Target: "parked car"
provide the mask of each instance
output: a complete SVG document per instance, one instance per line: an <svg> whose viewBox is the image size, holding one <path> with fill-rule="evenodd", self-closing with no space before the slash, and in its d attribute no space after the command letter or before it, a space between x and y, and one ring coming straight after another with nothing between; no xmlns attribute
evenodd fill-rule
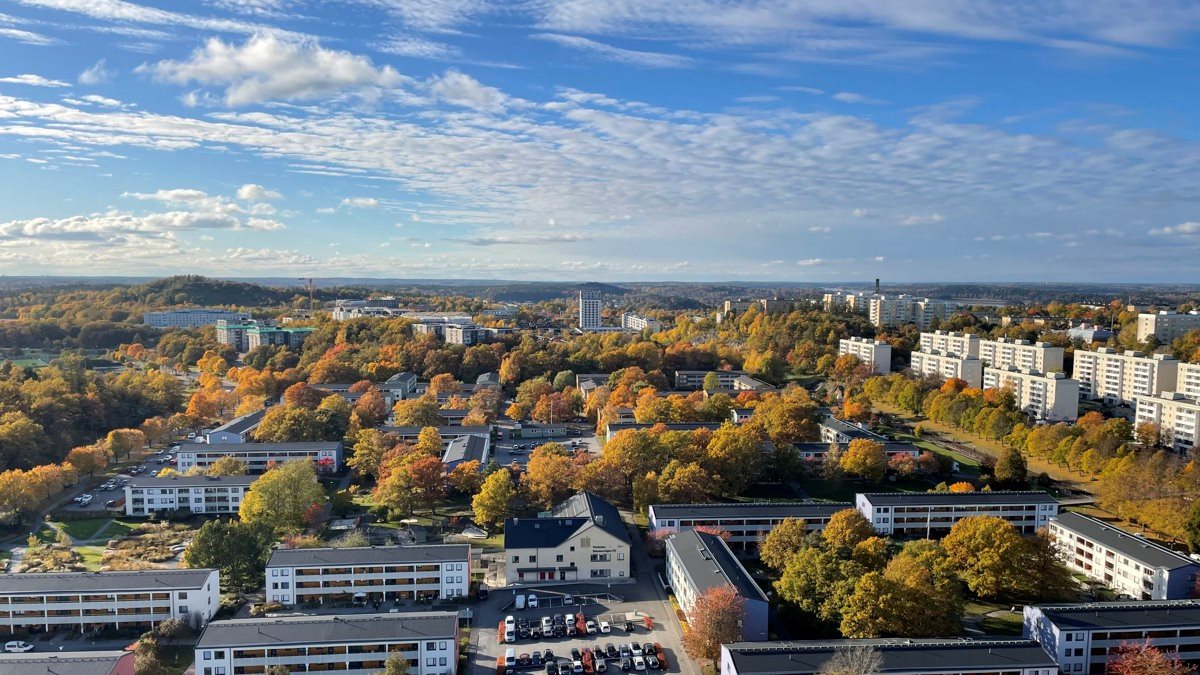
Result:
<svg viewBox="0 0 1200 675"><path fill-rule="evenodd" d="M548 663L557 662L554 654L550 649L546 649L543 655L544 660Z"/></svg>
<svg viewBox="0 0 1200 675"><path fill-rule="evenodd" d="M624 625L624 631L631 633L634 631L634 623L631 621L626 621Z"/></svg>
<svg viewBox="0 0 1200 675"><path fill-rule="evenodd" d="M595 658L594 669L597 672L606 672L607 668L607 660L603 657Z"/></svg>
<svg viewBox="0 0 1200 675"><path fill-rule="evenodd" d="M648 668L656 670L660 668L660 663L654 655L648 655L645 657Z"/></svg>
<svg viewBox="0 0 1200 675"><path fill-rule="evenodd" d="M605 644L605 653L608 658L616 658L618 655L618 651L613 643L610 642Z"/></svg>
<svg viewBox="0 0 1200 675"><path fill-rule="evenodd" d="M586 630L587 634L592 635L596 634L598 629L596 623L592 620L588 620L586 623Z"/></svg>
<svg viewBox="0 0 1200 675"><path fill-rule="evenodd" d="M531 664L534 666L541 666L543 663L543 657L541 651L533 651L531 657Z"/></svg>
<svg viewBox="0 0 1200 675"><path fill-rule="evenodd" d="M531 656L527 653L521 653L517 658L517 665L522 666L527 666L532 664Z"/></svg>
<svg viewBox="0 0 1200 675"><path fill-rule="evenodd" d="M642 644L642 651L643 655L648 656L656 653L653 643L648 642Z"/></svg>
<svg viewBox="0 0 1200 675"><path fill-rule="evenodd" d="M93 500L93 496L90 494L86 494L81 497L79 504L84 507L88 506Z"/></svg>
<svg viewBox="0 0 1200 675"><path fill-rule="evenodd" d="M641 656L635 656L633 659L633 664L634 670L639 671L643 671L647 668L645 659Z"/></svg>
<svg viewBox="0 0 1200 675"><path fill-rule="evenodd" d="M24 641L14 640L6 643L4 647L4 651L11 653L23 653L31 651L34 649L33 645Z"/></svg>
<svg viewBox="0 0 1200 675"><path fill-rule="evenodd" d="M622 657L620 661L620 666L622 670L627 671L631 670L632 666L632 660L628 657Z"/></svg>
<svg viewBox="0 0 1200 675"><path fill-rule="evenodd" d="M635 642L630 642L630 650L633 656L640 656L644 655L644 651L642 645Z"/></svg>
<svg viewBox="0 0 1200 675"><path fill-rule="evenodd" d="M526 602L526 606L531 609L538 608L538 597L534 594L529 594Z"/></svg>
<svg viewBox="0 0 1200 675"><path fill-rule="evenodd" d="M569 605L573 604L573 599L572 595L568 594L563 594L563 605Z"/></svg>
<svg viewBox="0 0 1200 675"><path fill-rule="evenodd" d="M611 625L606 621L600 621L598 625L599 632L602 634L611 634Z"/></svg>
<svg viewBox="0 0 1200 675"><path fill-rule="evenodd" d="M556 662L550 659L546 659L545 669L546 675L559 675L559 670Z"/></svg>
<svg viewBox="0 0 1200 675"><path fill-rule="evenodd" d="M582 673L584 670L582 662L577 659L572 661L571 668L572 673Z"/></svg>
<svg viewBox="0 0 1200 675"><path fill-rule="evenodd" d="M109 500L105 502L105 507L108 508L114 508L116 505L116 500Z"/></svg>
<svg viewBox="0 0 1200 675"><path fill-rule="evenodd" d="M487 600L489 596L489 590L484 587L480 587L477 592L478 599L482 602Z"/></svg>
<svg viewBox="0 0 1200 675"><path fill-rule="evenodd" d="M627 644L621 644L618 648L620 657L623 659L632 657L632 654Z"/></svg>
<svg viewBox="0 0 1200 675"><path fill-rule="evenodd" d="M553 627L550 617L544 615L541 619L541 630L543 634L548 634L552 633Z"/></svg>

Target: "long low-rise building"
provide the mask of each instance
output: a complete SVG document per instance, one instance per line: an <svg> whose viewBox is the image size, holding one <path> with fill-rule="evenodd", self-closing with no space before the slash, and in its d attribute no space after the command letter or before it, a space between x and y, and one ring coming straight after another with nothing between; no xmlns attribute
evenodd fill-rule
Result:
<svg viewBox="0 0 1200 675"><path fill-rule="evenodd" d="M0 575L0 623L9 633L60 629L84 631L112 628L148 629L167 619L179 618L195 625L206 623L219 608L220 587L218 570L213 569L163 570L59 573L25 573Z"/></svg>
<svg viewBox="0 0 1200 675"><path fill-rule="evenodd" d="M389 409L398 401L411 398L416 389L417 381L417 376L409 371L395 375L383 382L372 383L378 389ZM352 391L356 383L317 383L310 386L321 390L340 395L353 405L361 397L361 391Z"/></svg>
<svg viewBox="0 0 1200 675"><path fill-rule="evenodd" d="M133 651L110 650L110 651L47 652L7 653L0 652L0 675L135 675L135 655Z"/></svg>
<svg viewBox="0 0 1200 675"><path fill-rule="evenodd" d="M821 442L828 443L849 443L854 440L863 439L881 443L887 443L888 439L868 429L862 424L841 420L831 416L826 416L818 423Z"/></svg>
<svg viewBox="0 0 1200 675"><path fill-rule="evenodd" d="M651 534L670 533L697 527L717 527L730 533L729 547L737 553L750 553L757 551L759 543L772 529L787 519L799 519L805 522L807 531L821 532L835 512L855 508L851 503L805 501L801 502L758 502L707 504L655 504L648 508L648 523Z"/></svg>
<svg viewBox="0 0 1200 675"><path fill-rule="evenodd" d="M977 356L967 355L962 356L943 353L935 350L912 352L910 356L910 368L919 375L933 375L946 379L955 378L963 380L971 387L978 388L982 387L983 373L983 364Z"/></svg>
<svg viewBox="0 0 1200 675"><path fill-rule="evenodd" d="M1045 527L1058 512L1058 501L1044 491L981 491L964 493L944 492L906 493L902 492L882 493L862 493L856 495L856 507L872 524L878 533L888 536L932 538L945 535L954 524L965 518L975 516L994 516L1006 520L1023 533L1031 534Z"/></svg>
<svg viewBox="0 0 1200 675"><path fill-rule="evenodd" d="M205 442L212 444L243 443L250 441L250 435L260 424L266 412L265 408L238 417L210 431L205 434Z"/></svg>
<svg viewBox="0 0 1200 675"><path fill-rule="evenodd" d="M311 460L319 473L335 473L343 467L343 445L339 442L320 442L188 444L182 445L177 455L177 469L183 473L194 467L206 469L221 458L232 457L246 464L250 473L264 473L272 463L279 464L299 460Z"/></svg>
<svg viewBox="0 0 1200 675"><path fill-rule="evenodd" d="M325 604L352 601L357 593L372 601L423 600L465 597L470 585L470 546L466 544L323 548L275 549L266 566L266 594L269 601L289 605Z"/></svg>
<svg viewBox="0 0 1200 675"><path fill-rule="evenodd" d="M784 642L746 642L721 645L720 675L814 675L825 672L829 661L840 651L855 648L868 648L878 655L881 664L870 673L885 673L892 675L1057 675L1058 667L1052 657L1034 640L995 636L978 637L798 641Z"/></svg>
<svg viewBox="0 0 1200 675"><path fill-rule="evenodd" d="M349 675L372 675L383 671L390 655L397 654L408 660L410 675L454 675L457 667L458 617L457 612L423 612L306 616L214 621L206 627L195 647L195 668L197 675L233 675L241 673L266 673L274 666L283 666L295 672L335 671Z"/></svg>
<svg viewBox="0 0 1200 675"><path fill-rule="evenodd" d="M890 344L877 340L857 336L839 340L839 355L853 355L863 363L870 365L874 373L881 374L888 374L891 370L891 364L892 348Z"/></svg>
<svg viewBox="0 0 1200 675"><path fill-rule="evenodd" d="M1148 423L1157 425L1159 430L1159 442L1180 451L1187 451L1200 443L1200 402L1177 392L1165 392L1157 396L1136 396L1135 422L1139 425Z"/></svg>
<svg viewBox="0 0 1200 675"><path fill-rule="evenodd" d="M1022 370L1011 365L1007 368L984 368L983 387L987 389L1009 389L1014 393L1017 407L1035 420L1052 422L1073 421L1078 418L1079 383L1060 372L1044 373L1032 370Z"/></svg>
<svg viewBox="0 0 1200 675"><path fill-rule="evenodd" d="M172 511L186 509L197 514L228 514L237 513L245 494L257 477L252 475L230 476L181 475L168 477L159 477L152 475L134 476L124 487L125 499L125 511L127 516L148 516L157 511Z"/></svg>
<svg viewBox="0 0 1200 675"><path fill-rule="evenodd" d="M725 423L648 423L626 422L611 422L606 425L606 441L610 440L618 433L625 430L643 430L661 426L663 428L670 431L693 431L701 429L717 430Z"/></svg>
<svg viewBox="0 0 1200 675"><path fill-rule="evenodd" d="M246 312L212 308L188 308L170 310L145 312L143 318L143 324L161 328L177 327L182 328L197 328L201 326L215 324L218 320L241 321L250 319L250 314Z"/></svg>
<svg viewBox="0 0 1200 675"><path fill-rule="evenodd" d="M742 600L741 640L765 640L768 636L768 599L721 537L714 534L688 529L673 534L665 541L666 575L667 581L686 617L691 620L693 609L704 594L714 588L732 588Z"/></svg>
<svg viewBox="0 0 1200 675"><path fill-rule="evenodd" d="M1200 564L1187 556L1093 518L1073 512L1063 512L1050 521L1048 530L1056 545L1062 560L1074 571L1101 582L1122 595L1138 600L1168 600L1189 598L1195 590Z"/></svg>
<svg viewBox="0 0 1200 675"><path fill-rule="evenodd" d="M474 435L490 439L492 426L488 425L471 426L455 425L445 425L434 427L444 443L455 438ZM420 432L427 427L413 426L383 426L378 429L384 433L393 435L398 437L400 441L414 443L419 439Z"/></svg>
<svg viewBox="0 0 1200 675"><path fill-rule="evenodd" d="M810 462L820 462L824 460L830 449L832 443L810 442L796 443L792 446L800 459ZM921 454L921 449L911 443L884 441L879 441L884 447L884 451L889 460L900 455L916 458ZM835 443L843 453L849 447L849 443Z"/></svg>
<svg viewBox="0 0 1200 675"><path fill-rule="evenodd" d="M1023 614L1023 635L1038 641L1054 658L1063 673L1102 673L1110 659L1120 648L1133 644L1147 643L1166 652L1176 652L1181 660L1195 663L1200 661L1200 602L1193 600L1170 601L1134 601L1025 606Z"/></svg>

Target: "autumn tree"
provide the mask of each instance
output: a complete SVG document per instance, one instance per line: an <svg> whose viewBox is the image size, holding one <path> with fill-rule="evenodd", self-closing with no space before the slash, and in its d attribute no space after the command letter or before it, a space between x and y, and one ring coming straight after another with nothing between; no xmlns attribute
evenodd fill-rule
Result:
<svg viewBox="0 0 1200 675"><path fill-rule="evenodd" d="M142 431L135 429L116 429L108 433L104 443L114 458L129 458L133 451L143 448L146 444L146 437Z"/></svg>
<svg viewBox="0 0 1200 675"><path fill-rule="evenodd" d="M1022 565L1026 545L1013 525L1001 518L992 516L971 516L958 521L942 541L942 548L945 553L944 564L948 570L964 582L971 591L981 597L990 599L1018 593L1026 580Z"/></svg>
<svg viewBox="0 0 1200 675"><path fill-rule="evenodd" d="M1078 584L1071 570L1062 562L1056 543L1046 529L1037 532L1034 536L1023 538L1024 548L1020 565L1024 572L1023 578L1025 583L1019 592L1021 598L1039 602L1072 600L1078 596Z"/></svg>
<svg viewBox="0 0 1200 675"><path fill-rule="evenodd" d="M575 466L565 447L557 443L547 443L535 449L530 456L526 471L522 477L522 483L533 501L544 509L548 509L559 502L571 493L575 470Z"/></svg>
<svg viewBox="0 0 1200 675"><path fill-rule="evenodd" d="M1018 487L1024 486L1028 479L1027 463L1020 451L1012 447L1005 447L1001 452L996 462L994 476L997 481L1005 486Z"/></svg>
<svg viewBox="0 0 1200 675"><path fill-rule="evenodd" d="M305 513L312 505L324 502L325 494L317 478L311 461L300 460L285 463L269 470L252 483L240 506L239 515L244 522L263 522L278 531L300 528L303 524Z"/></svg>
<svg viewBox="0 0 1200 675"><path fill-rule="evenodd" d="M476 522L483 526L496 526L502 524L506 518L513 499L516 495L516 490L512 483L511 477L507 470L500 470L492 473L485 479L478 493L472 500L472 508L475 516Z"/></svg>
<svg viewBox="0 0 1200 675"><path fill-rule="evenodd" d="M819 547L812 546L802 549L790 558L781 575L774 585L779 597L822 621L835 626L840 623L845 602L854 590L857 579L865 572L857 562L843 559L834 553Z"/></svg>
<svg viewBox="0 0 1200 675"><path fill-rule="evenodd" d="M459 464L452 469L447 476L447 483L456 491L464 495L472 496L478 492L483 483L482 468L478 460L469 460Z"/></svg>
<svg viewBox="0 0 1200 675"><path fill-rule="evenodd" d="M436 399L429 396L424 396L419 398L397 401L393 408L393 422L398 426L439 427L443 422Z"/></svg>
<svg viewBox="0 0 1200 675"><path fill-rule="evenodd" d="M321 403L323 399L330 395L330 392L314 387L304 382L299 382L288 387L284 392L282 400L285 405L294 406L298 406L312 410L316 408Z"/></svg>
<svg viewBox="0 0 1200 675"><path fill-rule="evenodd" d="M709 588L697 598L691 610L688 623L683 636L683 647L689 656L697 660L712 660L715 668L721 645L739 641L742 636L742 622L744 614L745 601L731 586L722 585Z"/></svg>
<svg viewBox="0 0 1200 675"><path fill-rule="evenodd" d="M375 427L381 425L386 420L388 411L384 396L376 386L372 385L363 392L355 402L353 408L358 415L363 427Z"/></svg>
<svg viewBox="0 0 1200 675"><path fill-rule="evenodd" d="M882 480L886 472L888 462L884 444L868 439L860 438L852 440L840 458L840 467L848 473L860 476L867 480L878 482Z"/></svg>
<svg viewBox="0 0 1200 675"><path fill-rule="evenodd" d="M657 490L659 499L666 503L703 503L709 501L709 494L714 485L714 477L698 464L672 459L657 477Z"/></svg>
<svg viewBox="0 0 1200 675"><path fill-rule="evenodd" d="M223 456L218 459L209 466L207 470L207 475L212 476L228 476L245 475L248 470L248 465L244 462L232 456Z"/></svg>
<svg viewBox="0 0 1200 675"><path fill-rule="evenodd" d="M1197 672L1196 668L1181 661L1176 654L1168 654L1151 644L1149 640L1135 643L1124 643L1117 649L1115 654L1110 654L1104 671L1113 675L1193 675Z"/></svg>
<svg viewBox="0 0 1200 675"><path fill-rule="evenodd" d="M876 532L870 522L857 509L847 508L834 513L830 518L821 536L831 550L845 556L850 555L856 545L874 536Z"/></svg>
<svg viewBox="0 0 1200 675"><path fill-rule="evenodd" d="M808 545L808 535L807 524L804 520L796 518L787 518L770 530L762 540L759 547L759 558L768 566L778 571L782 571L793 556Z"/></svg>
<svg viewBox="0 0 1200 675"><path fill-rule="evenodd" d="M73 466L79 474L93 475L97 470L101 470L108 466L112 456L105 443L97 443L87 446L81 446L70 450L65 461Z"/></svg>
<svg viewBox="0 0 1200 675"><path fill-rule="evenodd" d="M706 469L720 478L719 485L722 493L728 495L737 495L744 491L747 484L757 478L761 466L762 446L753 428L726 423L714 433L707 447Z"/></svg>
<svg viewBox="0 0 1200 675"><path fill-rule="evenodd" d="M361 476L368 476L378 479L379 471L384 454L389 448L383 433L375 429L363 429L359 433L353 447L353 453L346 463Z"/></svg>
<svg viewBox="0 0 1200 675"><path fill-rule="evenodd" d="M869 645L850 645L852 646L837 647L829 660L821 666L818 675L874 675L881 670L883 663L882 655L877 649Z"/></svg>
<svg viewBox="0 0 1200 675"><path fill-rule="evenodd" d="M438 457L430 456L423 456L413 461L406 467L411 479L411 485L417 499L425 504L429 511L433 513L437 502L444 498L446 489L445 466Z"/></svg>

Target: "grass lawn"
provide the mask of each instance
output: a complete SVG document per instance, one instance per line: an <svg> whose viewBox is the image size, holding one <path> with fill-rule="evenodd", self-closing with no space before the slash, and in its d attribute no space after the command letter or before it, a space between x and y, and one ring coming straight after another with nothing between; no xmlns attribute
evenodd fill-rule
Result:
<svg viewBox="0 0 1200 675"><path fill-rule="evenodd" d="M46 525L42 525L40 529L36 533L39 540L43 543L53 543L57 541L57 531L54 529Z"/></svg>
<svg viewBox="0 0 1200 675"><path fill-rule="evenodd" d="M96 571L100 569L104 546L78 546L73 549L81 555L83 564L90 570Z"/></svg>
<svg viewBox="0 0 1200 675"><path fill-rule="evenodd" d="M491 536L485 539L474 539L470 540L471 546L481 548L486 551L496 551L504 549L504 535L500 533Z"/></svg>
<svg viewBox="0 0 1200 675"><path fill-rule="evenodd" d="M65 521L56 523L56 525L65 531L72 537L78 540L88 540L93 538L100 529L110 522L110 518L99 517L86 519Z"/></svg>
<svg viewBox="0 0 1200 675"><path fill-rule="evenodd" d="M1010 612L1011 605L984 602L979 600L970 600L966 602L964 616L966 625L972 625L971 617L979 618L977 625L985 634L1008 635L1021 635L1023 619L1021 612Z"/></svg>

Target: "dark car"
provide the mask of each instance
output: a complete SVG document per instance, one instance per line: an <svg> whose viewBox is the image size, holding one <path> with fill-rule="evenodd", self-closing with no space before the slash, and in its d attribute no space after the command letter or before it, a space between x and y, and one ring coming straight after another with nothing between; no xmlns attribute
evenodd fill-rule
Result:
<svg viewBox="0 0 1200 675"><path fill-rule="evenodd" d="M477 595L480 601L486 601L489 596L489 592L487 588L483 588L481 587L478 591Z"/></svg>
<svg viewBox="0 0 1200 675"><path fill-rule="evenodd" d="M570 653L572 660L579 660L581 657L581 653L579 649L574 647L570 649Z"/></svg>
<svg viewBox="0 0 1200 675"><path fill-rule="evenodd" d="M544 660L548 663L552 663L556 662L555 654L551 650L547 649L543 655Z"/></svg>
<svg viewBox="0 0 1200 675"><path fill-rule="evenodd" d="M634 623L631 621L626 621L624 625L625 631L632 633L634 630Z"/></svg>
<svg viewBox="0 0 1200 675"><path fill-rule="evenodd" d="M649 654L645 657L647 665L649 669L660 669L661 665L657 658L653 654Z"/></svg>
<svg viewBox="0 0 1200 675"><path fill-rule="evenodd" d="M648 655L655 654L657 650L654 647L653 643L648 642L643 644L643 651L644 655Z"/></svg>
<svg viewBox="0 0 1200 675"><path fill-rule="evenodd" d="M553 627L553 637L562 637L566 636L566 629L564 625L558 624Z"/></svg>
<svg viewBox="0 0 1200 675"><path fill-rule="evenodd" d="M532 664L531 657L528 653L523 653L518 656L517 661L518 666L527 666Z"/></svg>
<svg viewBox="0 0 1200 675"><path fill-rule="evenodd" d="M627 645L621 644L618 648L618 652L622 659L629 658L633 657L631 651Z"/></svg>
<svg viewBox="0 0 1200 675"><path fill-rule="evenodd" d="M609 658L614 658L618 656L618 651L613 643L609 642L610 643L606 643L604 650L606 654Z"/></svg>
<svg viewBox="0 0 1200 675"><path fill-rule="evenodd" d="M593 653L598 657L604 657L606 653L604 647L600 643L596 643L592 649Z"/></svg>
<svg viewBox="0 0 1200 675"><path fill-rule="evenodd" d="M533 651L531 657L531 662L533 666L540 666L544 663L542 653L539 651Z"/></svg>
<svg viewBox="0 0 1200 675"><path fill-rule="evenodd" d="M632 666L632 660L628 657L622 657L620 662L620 666L622 670L627 671L631 670Z"/></svg>
<svg viewBox="0 0 1200 675"><path fill-rule="evenodd" d="M530 638L533 639L540 639L542 636L542 632L540 626L534 625L529 628Z"/></svg>
<svg viewBox="0 0 1200 675"><path fill-rule="evenodd" d="M518 635L521 639L530 639L530 630L527 625L523 627L518 627L517 631Z"/></svg>
<svg viewBox="0 0 1200 675"><path fill-rule="evenodd" d="M545 666L545 671L547 675L559 675L559 670L556 662L552 660L547 660Z"/></svg>

